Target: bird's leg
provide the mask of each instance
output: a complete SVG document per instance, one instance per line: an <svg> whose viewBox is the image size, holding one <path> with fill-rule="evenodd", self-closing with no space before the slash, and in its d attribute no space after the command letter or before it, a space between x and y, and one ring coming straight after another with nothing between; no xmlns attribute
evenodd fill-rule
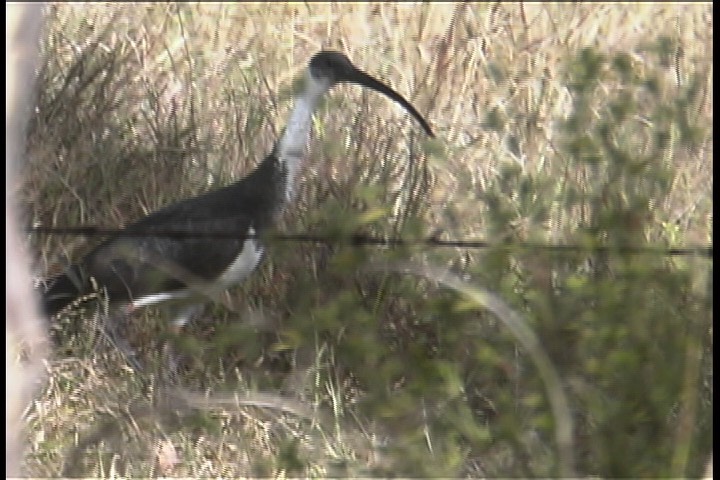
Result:
<svg viewBox="0 0 720 480"><path fill-rule="evenodd" d="M204 306L201 304L192 304L190 305L184 305L179 308L172 308L171 324L170 329L173 334L179 335L186 324L196 316L202 312ZM177 353L169 341L166 341L163 350L168 359L168 380L173 380L177 378L179 372L179 368L182 360L182 355Z"/></svg>
<svg viewBox="0 0 720 480"><path fill-rule="evenodd" d="M143 371L143 367L141 363L137 358L136 352L132 348L125 338L125 336L121 333L126 325L133 308L129 308L122 308L112 314L104 315L105 321L102 329L108 339L125 357L127 362L135 371L139 373Z"/></svg>

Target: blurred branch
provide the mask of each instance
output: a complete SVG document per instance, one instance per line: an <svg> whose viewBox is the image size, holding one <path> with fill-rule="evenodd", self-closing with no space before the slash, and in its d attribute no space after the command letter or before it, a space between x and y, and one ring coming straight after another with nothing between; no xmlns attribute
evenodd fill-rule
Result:
<svg viewBox="0 0 720 480"><path fill-rule="evenodd" d="M376 269L401 271L424 277L437 282L456 291L469 298L479 306L489 310L507 327L533 360L544 382L555 420L556 427L555 432L559 457L559 475L564 478L571 478L576 476L574 472L573 421L568 401L563 388L561 378L541 344L539 339L525 319L509 306L498 296L484 289L466 282L447 271L440 268L408 262L390 266L375 267Z"/></svg>
<svg viewBox="0 0 720 480"><path fill-rule="evenodd" d="M42 23L42 4L11 4L6 6L6 175L6 281L6 299L6 477L19 477L22 454L22 414L38 385L43 372L43 360L46 355L45 332L31 287L28 258L22 245L15 202L10 196L22 155L24 134L30 111L28 104L31 97L35 69L38 57L38 40Z"/></svg>

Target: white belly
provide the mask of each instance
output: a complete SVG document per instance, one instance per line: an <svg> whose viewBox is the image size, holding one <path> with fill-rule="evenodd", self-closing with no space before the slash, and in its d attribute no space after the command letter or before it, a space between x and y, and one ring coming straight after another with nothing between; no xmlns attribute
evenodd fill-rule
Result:
<svg viewBox="0 0 720 480"><path fill-rule="evenodd" d="M243 248L240 254L218 279L218 287L223 290L240 282L246 278L257 266L263 254L263 248L258 242L257 238L247 238L244 243ZM251 227L248 232L249 237L255 235L255 230Z"/></svg>
<svg viewBox="0 0 720 480"><path fill-rule="evenodd" d="M219 277L208 285L201 287L194 292L193 289L186 289L170 292L161 292L149 295L136 299L132 303L133 307L140 307L159 303L171 300L178 300L188 298L195 295L199 291L208 295L218 294L244 280L257 266L262 256L264 250L256 238L249 238L245 240L241 253L236 258ZM255 230L251 227L248 232L249 236L255 236Z"/></svg>

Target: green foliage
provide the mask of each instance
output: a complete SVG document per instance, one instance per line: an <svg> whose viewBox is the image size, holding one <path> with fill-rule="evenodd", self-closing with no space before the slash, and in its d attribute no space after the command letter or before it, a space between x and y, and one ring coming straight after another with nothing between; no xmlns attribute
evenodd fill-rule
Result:
<svg viewBox="0 0 720 480"><path fill-rule="evenodd" d="M561 188L541 174L529 174L517 165L503 166L493 186L482 194L488 208L488 234L493 238L510 241L549 238L548 213L556 208L583 212L563 242L586 246L586 253L560 255L517 248L512 254L501 247L488 253L477 270L483 284L494 285L531 321L574 398L577 426L578 470L584 474L617 477L698 475L703 465L676 452L711 449L709 395L699 382L697 358L704 358L711 321L706 289L691 289L695 277L708 278L707 265L700 271L680 266L661 254L630 252L628 248L654 246L645 239L657 226L657 206L663 204L672 181L673 169L664 159L673 156L681 148L693 148L704 134L700 126L688 121L697 81L692 77L687 88L674 89L664 83L662 55L641 70L623 52L609 58L588 47L569 62L567 80L574 106L562 125L557 160L563 160L572 179ZM551 426L537 417L544 407L538 400L520 405L537 432L549 433ZM535 374L526 373L525 398L538 388ZM693 425L691 434L680 435L689 420ZM508 400L497 407L510 409L516 400ZM519 424L507 433L517 436L522 428ZM667 41L660 39L658 49L663 50ZM511 227L524 224L522 232ZM688 383L688 371L695 380Z"/></svg>
<svg viewBox="0 0 720 480"><path fill-rule="evenodd" d="M668 136L681 139L683 129L701 132L696 125L684 127L691 88L678 92L659 81L661 65L639 70L624 53L608 59L589 48L570 61L567 83L573 94L573 108L561 125L557 159L572 173L563 185L542 172L527 173L518 163L503 164L492 184L479 196L487 208L487 235L498 242L469 273L496 291L528 319L564 382L575 418L574 444L576 469L583 475L618 476L697 475L703 463L690 460L686 452L711 449L709 391L701 386L696 358L705 358L710 324L706 290L690 288L699 272L679 266L657 252L637 253L632 248L655 246L646 238L658 225L654 206L662 204L672 182L673 169L662 160L690 142L657 141ZM555 424L538 371L508 332L487 315L476 316L462 299L443 295L426 285L390 274L380 278L361 271L369 256L376 265L411 253L382 253L340 246L314 281L323 286L322 293L305 302L292 302L296 308L289 336L301 344L320 339L335 348L333 375L349 375L358 394L359 413L382 422L394 440L385 452L392 460L376 474L457 475L472 457L502 448L511 451L511 464L485 462L486 474L557 475L557 456L541 445L552 441ZM382 188L359 194L363 202L330 202L314 216L332 226L329 231L341 239L368 222L379 235L392 226L379 221L387 211L371 204ZM565 226L565 242L583 246L581 253L555 253L511 246L516 241L542 241L552 237L558 210L581 212L574 224ZM349 215L346 209L365 204L366 212ZM683 421L692 423L691 433L684 433Z"/></svg>

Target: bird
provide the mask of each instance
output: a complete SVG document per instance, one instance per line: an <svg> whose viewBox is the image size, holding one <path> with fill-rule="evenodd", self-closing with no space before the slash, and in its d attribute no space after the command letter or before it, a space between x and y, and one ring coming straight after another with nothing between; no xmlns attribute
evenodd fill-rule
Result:
<svg viewBox="0 0 720 480"><path fill-rule="evenodd" d="M137 308L162 304L169 316L172 328L179 331L207 302L208 296L216 295L242 282L256 269L266 252L260 237L292 200L296 187L297 175L305 155L312 125L312 117L321 98L334 86L343 83L354 84L377 91L404 107L417 121L429 137L434 136L429 124L411 103L389 86L355 66L346 55L338 51L322 50L312 56L306 69L302 88L296 96L287 124L268 155L246 176L229 185L164 207L127 226L123 231L104 240L77 262L67 267L63 273L47 279L41 297L45 313L51 318L99 290L103 291L111 310L127 316ZM129 346L120 340L121 348L128 355ZM237 238L219 234L238 231Z"/></svg>

